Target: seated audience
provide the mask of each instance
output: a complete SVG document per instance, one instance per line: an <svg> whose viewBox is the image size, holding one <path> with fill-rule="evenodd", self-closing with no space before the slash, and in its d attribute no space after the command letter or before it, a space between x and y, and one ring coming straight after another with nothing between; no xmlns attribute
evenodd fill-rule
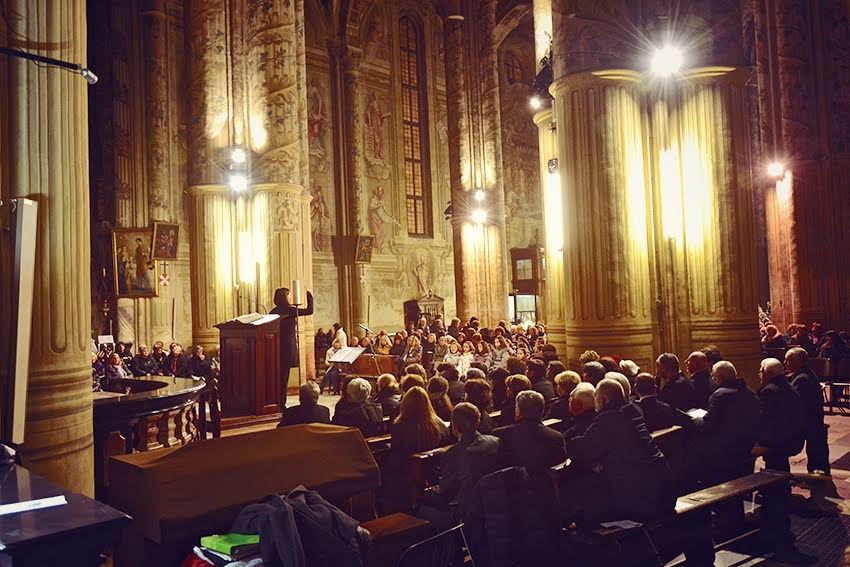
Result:
<svg viewBox="0 0 850 567"><path fill-rule="evenodd" d="M566 451L573 463L585 470L600 470L605 488L587 499L587 506L581 518L584 523L595 524L605 521L628 519L641 522L655 519L672 512L676 499L671 489L670 473L665 459L641 421L633 419L621 409L628 404L621 385L615 380L604 379L596 386L595 401L598 414L584 434L566 440Z"/></svg>
<svg viewBox="0 0 850 567"><path fill-rule="evenodd" d="M118 352L113 352L108 358L108 363L105 368L105 376L108 382L117 382L131 377L131 375L126 368L121 357Z"/></svg>
<svg viewBox="0 0 850 567"><path fill-rule="evenodd" d="M448 396L449 384L447 380L441 376L434 376L428 382L427 389L431 404L437 416L444 421L449 421L451 418L451 412L454 406Z"/></svg>
<svg viewBox="0 0 850 567"><path fill-rule="evenodd" d="M604 378L616 380L620 384L624 391L624 394L627 400L629 400L631 396L631 385L626 376L621 373L617 371L609 371L605 374Z"/></svg>
<svg viewBox="0 0 850 567"><path fill-rule="evenodd" d="M566 371L567 369L563 362L559 360L555 359L556 360L546 361L546 379L550 381L556 387L556 382L555 380L556 376Z"/></svg>
<svg viewBox="0 0 850 567"><path fill-rule="evenodd" d="M380 376L377 381L377 392L374 400L381 406L383 416L389 416L392 420L397 414L401 399L401 395L398 383L392 374L385 373Z"/></svg>
<svg viewBox="0 0 850 567"><path fill-rule="evenodd" d="M707 345L699 350L704 353L708 359L709 367L712 368L718 362L723 360L722 353L716 345Z"/></svg>
<svg viewBox="0 0 850 567"><path fill-rule="evenodd" d="M457 342L453 342L448 345L448 351L444 358L442 362L446 364L450 364L455 367L457 367L460 365L461 353L461 345Z"/></svg>
<svg viewBox="0 0 850 567"><path fill-rule="evenodd" d="M478 340L476 343L476 335L472 336L472 341L475 347L473 362L482 364L486 366L489 371L490 369L489 365L490 359L490 349L489 345L479 338L481 337L477 335Z"/></svg>
<svg viewBox="0 0 850 567"><path fill-rule="evenodd" d="M516 374L509 376L505 382L506 399L500 408L501 413L496 423L500 426L510 425L515 422L515 408L516 396L522 391L531 390L531 384L527 377L523 375Z"/></svg>
<svg viewBox="0 0 850 567"><path fill-rule="evenodd" d="M657 376L660 383L660 387L657 398L672 407L681 411L687 411L697 406L697 396L694 386L684 375L681 371L678 357L671 353L664 353L657 358Z"/></svg>
<svg viewBox="0 0 850 567"><path fill-rule="evenodd" d="M407 347L402 357L404 365L421 364L423 359L423 350L419 338L415 335L411 335L407 340Z"/></svg>
<svg viewBox="0 0 850 567"><path fill-rule="evenodd" d="M416 363L407 364L404 369L404 374L414 374L419 376L423 378L423 380L427 380L429 376L426 370L422 364Z"/></svg>
<svg viewBox="0 0 850 567"><path fill-rule="evenodd" d="M396 333L393 339L393 343L390 349L389 354L400 358L404 355L406 348L406 344L402 334L400 333Z"/></svg>
<svg viewBox="0 0 850 567"><path fill-rule="evenodd" d="M555 397L555 393L553 385L546 377L546 365L540 358L531 358L527 364L527 376L531 383L532 390L536 391L542 395L547 404Z"/></svg>
<svg viewBox="0 0 850 567"><path fill-rule="evenodd" d="M640 372L640 368L634 361L630 360L621 360L619 364L619 370L629 381L633 387L635 380L637 376Z"/></svg>
<svg viewBox="0 0 850 567"><path fill-rule="evenodd" d="M509 376L508 371L502 368L498 368L488 373L487 378L490 382L492 387L494 408L501 409L507 399L507 390L506 383Z"/></svg>
<svg viewBox="0 0 850 567"><path fill-rule="evenodd" d="M490 352L488 363L490 369L492 370L496 368L505 368L508 360L511 355L511 351L505 338L501 336L495 338L494 342L494 346Z"/></svg>
<svg viewBox="0 0 850 567"><path fill-rule="evenodd" d="M844 338L836 331L830 331L825 334L818 347L818 357L829 359L836 369L842 359L850 357L850 350Z"/></svg>
<svg viewBox="0 0 850 567"><path fill-rule="evenodd" d="M156 341L153 346L151 356L157 363L161 367L166 356L166 354L164 351L164 345L162 341Z"/></svg>
<svg viewBox="0 0 850 567"><path fill-rule="evenodd" d="M714 388L711 378L711 368L709 365L708 357L702 351L694 351L688 357L685 362L685 366L695 390L696 396L697 407L703 409L707 409L709 398Z"/></svg>
<svg viewBox="0 0 850 567"><path fill-rule="evenodd" d="M465 378L466 381L473 379L480 379L485 380L487 376L485 370L475 367L471 367L467 372Z"/></svg>
<svg viewBox="0 0 850 567"><path fill-rule="evenodd" d="M554 378L558 398L552 403L547 412L546 419L560 419L565 422L565 428L572 419L572 415L570 411L570 393L582 382L580 377L575 371L563 371Z"/></svg>
<svg viewBox="0 0 850 567"><path fill-rule="evenodd" d="M605 368L606 372L619 372L619 364L613 357L609 356L603 356L597 361Z"/></svg>
<svg viewBox="0 0 850 567"><path fill-rule="evenodd" d="M383 415L380 405L369 400L371 392L371 385L367 380L360 378L354 378L347 383L346 390L348 399L345 403L337 404L332 421L333 424L358 428L362 433L364 437L369 437L379 435L383 427L382 419Z"/></svg>
<svg viewBox="0 0 850 567"><path fill-rule="evenodd" d="M187 356L182 353L182 345L175 342L170 344L170 352L165 358L161 366L163 374L167 376L190 377L190 364Z"/></svg>
<svg viewBox="0 0 850 567"><path fill-rule="evenodd" d="M494 421L488 413L492 407L492 392L490 383L483 378L468 378L464 385L465 393L465 401L475 406L480 412L478 431L483 434L487 434L491 433L495 426Z"/></svg>
<svg viewBox="0 0 850 567"><path fill-rule="evenodd" d="M781 334L776 326L772 324L765 325L765 335L762 339L762 349L780 349L788 346L788 342L785 336Z"/></svg>
<svg viewBox="0 0 850 567"><path fill-rule="evenodd" d="M456 366L460 375L463 377L474 362L474 347L472 343L467 341L462 343L461 350Z"/></svg>
<svg viewBox="0 0 850 567"><path fill-rule="evenodd" d="M130 370L134 376L156 375L161 374L159 363L154 358L146 345L140 345L139 352L132 360L130 364Z"/></svg>
<svg viewBox="0 0 850 567"><path fill-rule="evenodd" d="M330 413L329 408L318 404L319 397L321 391L318 385L314 381L310 380L299 387L299 404L294 406L283 409L282 418L277 427L282 427L300 424L317 423L330 423Z"/></svg>
<svg viewBox="0 0 850 567"><path fill-rule="evenodd" d="M495 429L492 434L501 439L506 462L515 466L522 466L531 471L540 471L563 462L565 458L562 436L555 430L545 426L542 422L545 406L545 401L540 393L529 389L525 389L516 394L516 408L515 413L516 423Z"/></svg>
<svg viewBox="0 0 850 567"><path fill-rule="evenodd" d="M600 355L596 351L592 350L587 350L582 353L579 358L579 362L583 365L589 362L594 362L600 360Z"/></svg>
<svg viewBox="0 0 850 567"><path fill-rule="evenodd" d="M652 432L669 428L675 425L690 428L693 423L690 417L682 412L671 407L662 401L658 399L656 380L654 376L648 373L640 373L635 380L635 392L639 398L635 403L642 411L645 425L648 431Z"/></svg>
<svg viewBox="0 0 850 567"><path fill-rule="evenodd" d="M441 336L437 338L437 343L434 355L434 366L438 365L443 362L445 358L449 351L449 339L445 336Z"/></svg>
<svg viewBox="0 0 850 567"><path fill-rule="evenodd" d="M589 361L582 365L582 382L588 382L595 386L597 384L604 378L606 371L604 366L597 361Z"/></svg>
<svg viewBox="0 0 850 567"><path fill-rule="evenodd" d="M805 425L804 429L808 471L812 473L819 471L826 475L830 474L829 448L827 441L827 430L824 424L823 398L819 378L809 365L809 358L807 352L801 347L790 348L785 357L785 367L791 376L790 380L793 388L801 399L805 412Z"/></svg>
<svg viewBox="0 0 850 567"><path fill-rule="evenodd" d="M446 425L436 414L425 390L415 385L407 391L402 398L398 416L393 422L391 428L391 445L393 453L407 455L436 448L448 442L449 437Z"/></svg>
<svg viewBox="0 0 850 567"><path fill-rule="evenodd" d="M376 353L380 355L389 355L393 345L391 340L387 334L380 334L377 339L376 344L374 348Z"/></svg>
<svg viewBox="0 0 850 567"><path fill-rule="evenodd" d="M190 372L191 376L207 379L211 378L212 374L212 369L209 357L206 356L203 346L199 345L196 345L194 354L189 358Z"/></svg>
<svg viewBox="0 0 850 567"><path fill-rule="evenodd" d="M342 344L339 339L335 338L332 342L331 346L326 352L325 357L325 361L327 368L320 385L320 390L324 390L327 383L329 393L340 394L340 376L339 369L331 362L331 358L342 348Z"/></svg>
<svg viewBox="0 0 850 567"><path fill-rule="evenodd" d="M133 343L126 343L118 341L115 346L115 353L119 355L119 359L120 358L126 371L128 369L133 357L131 352L130 347Z"/></svg>

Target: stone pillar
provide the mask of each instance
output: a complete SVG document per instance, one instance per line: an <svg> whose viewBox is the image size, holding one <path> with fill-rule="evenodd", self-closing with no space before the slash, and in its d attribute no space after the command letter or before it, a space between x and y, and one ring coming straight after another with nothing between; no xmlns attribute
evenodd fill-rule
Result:
<svg viewBox="0 0 850 567"><path fill-rule="evenodd" d="M344 114L343 142L344 152L339 156L343 174L337 200L338 204L339 232L336 242L335 253L338 259L338 270L340 281L340 305L341 323L348 334L359 333L358 323L366 324L367 320L363 266L354 262L357 236L368 233L366 226L366 198L363 176L364 153L363 144L363 115L365 104L361 99L360 80L360 66L362 51L358 48L348 46L341 55L342 79L342 95Z"/></svg>
<svg viewBox="0 0 850 567"><path fill-rule="evenodd" d="M564 269L566 354L571 366L577 366L579 354L588 349L630 358L646 369L653 354L653 321L647 217L647 199L643 144L644 129L642 117L638 73L627 71L576 72L558 79L550 89L555 98L555 114L558 119L558 152L563 201L563 255Z"/></svg>
<svg viewBox="0 0 850 567"><path fill-rule="evenodd" d="M90 265L87 83L78 74L17 59L6 58L4 88L8 114L3 120L6 161L2 166L8 186L2 188L3 197L24 197L38 201L38 217L32 336L25 441L21 449L25 466L70 490L93 496L93 448L90 344L91 305L90 300ZM13 0L2 5L9 47L86 65L87 28L85 2L52 2L45 0Z"/></svg>
<svg viewBox="0 0 850 567"><path fill-rule="evenodd" d="M498 84L497 52L492 38L495 25L495 2L486 2L476 14L477 29L469 30L461 14L453 14L446 19L445 40L449 134L449 156L453 211L452 218L458 315L463 319L477 315L484 326L492 326L505 317L507 309L507 280L509 276L505 246L505 224L504 189L502 184L501 129ZM467 62L466 44L474 37L478 46L476 61ZM486 210L487 220L479 225L472 221L472 212L479 208ZM485 189L485 201L475 201L473 195L478 188Z"/></svg>
<svg viewBox="0 0 850 567"><path fill-rule="evenodd" d="M656 182L659 261L662 267L661 288L666 303L661 327L662 347L683 356L708 344L716 344L726 358L733 361L743 377L755 381L760 356L756 322L758 278L755 250L755 216L753 210L747 90L748 70L729 67L707 67L687 70L675 89L667 89L662 99L655 101L650 111L652 129L651 150L657 170L653 177Z"/></svg>
<svg viewBox="0 0 850 567"><path fill-rule="evenodd" d="M545 57L549 56L550 50L550 45L552 40L553 28L552 0L533 0L532 7L534 26L535 58L535 64L536 74L542 70L541 60Z"/></svg>
<svg viewBox="0 0 850 567"><path fill-rule="evenodd" d="M557 157L557 142L556 127L551 109L535 113L534 122L538 127L539 139L540 173L542 198L544 205L544 236L546 271L545 289L543 299L548 341L556 347L559 354L566 354L566 339L564 325L564 226L559 163Z"/></svg>

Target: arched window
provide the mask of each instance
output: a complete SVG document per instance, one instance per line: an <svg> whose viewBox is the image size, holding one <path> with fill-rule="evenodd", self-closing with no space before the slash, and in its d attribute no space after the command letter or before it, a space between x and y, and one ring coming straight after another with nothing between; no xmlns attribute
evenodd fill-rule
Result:
<svg viewBox="0 0 850 567"><path fill-rule="evenodd" d="M408 234L412 236L432 236L432 231L427 126L427 95L423 51L418 25L409 18L405 17L400 20L400 57L403 135L404 177Z"/></svg>
<svg viewBox="0 0 850 567"><path fill-rule="evenodd" d="M511 84L521 82L523 77L522 72L522 67L518 59L514 53L510 51L507 51L504 58L505 76L508 83Z"/></svg>

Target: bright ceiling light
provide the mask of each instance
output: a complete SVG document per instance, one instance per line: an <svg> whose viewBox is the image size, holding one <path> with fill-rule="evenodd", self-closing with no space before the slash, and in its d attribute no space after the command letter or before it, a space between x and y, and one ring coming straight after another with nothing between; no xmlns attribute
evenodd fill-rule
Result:
<svg viewBox="0 0 850 567"><path fill-rule="evenodd" d="M486 222L487 218L487 213L482 209L475 209L471 215L471 220L476 224L482 224Z"/></svg>
<svg viewBox="0 0 850 567"><path fill-rule="evenodd" d="M237 147L232 150L231 155L231 159L234 164L242 164L246 162L247 156L245 150L242 148Z"/></svg>
<svg viewBox="0 0 850 567"><path fill-rule="evenodd" d="M785 166L781 162L775 161L768 165L767 170L768 173L771 177L778 178L783 176L785 172Z"/></svg>
<svg viewBox="0 0 850 567"><path fill-rule="evenodd" d="M479 189L475 191L474 196L475 200L480 202L485 200L485 194L484 190L480 189Z"/></svg>
<svg viewBox="0 0 850 567"><path fill-rule="evenodd" d="M535 95L533 96L532 96L529 102L530 105L533 110L538 110L542 107L543 103L539 95Z"/></svg>
<svg viewBox="0 0 850 567"><path fill-rule="evenodd" d="M663 77L667 77L679 71L683 62L683 57L680 50L668 44L664 48L656 50L652 60L651 68L653 73Z"/></svg>
<svg viewBox="0 0 850 567"><path fill-rule="evenodd" d="M233 191L239 193L246 191L248 187L248 181L247 177L243 174L234 174L230 175L228 184Z"/></svg>

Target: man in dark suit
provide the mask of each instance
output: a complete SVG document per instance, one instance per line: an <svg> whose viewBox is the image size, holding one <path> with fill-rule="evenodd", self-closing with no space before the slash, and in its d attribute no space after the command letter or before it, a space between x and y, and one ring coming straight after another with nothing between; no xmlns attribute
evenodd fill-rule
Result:
<svg viewBox="0 0 850 567"><path fill-rule="evenodd" d="M753 453L764 458L765 468L779 471L790 472L789 458L800 452L803 446L805 423L805 409L799 397L786 378L784 366L775 357L762 360L759 373L762 386L758 393L760 404L760 425ZM766 543L779 555L797 552L793 549L788 512L790 496L790 484L786 483L776 488L763 491L763 526L762 533Z"/></svg>
<svg viewBox="0 0 850 567"><path fill-rule="evenodd" d="M657 358L657 378L660 384L657 398L670 406L684 412L697 407L697 396L694 386L684 375L681 371L678 357L671 353L664 353Z"/></svg>
<svg viewBox="0 0 850 567"><path fill-rule="evenodd" d="M597 415L585 434L566 440L566 452L574 464L584 470L600 470L601 482L589 482L590 486L605 487L587 498L582 520L590 524L626 518L637 521L648 521L670 512L675 504L675 496L671 489L671 476L666 461L640 419L633 419L634 411L622 411L628 404L622 386L614 379L604 379L596 386L595 395ZM577 492L584 490L584 486L575 486Z"/></svg>
<svg viewBox="0 0 850 567"><path fill-rule="evenodd" d="M502 464L499 438L489 435L483 435L477 431L480 421L481 412L475 406L467 402L461 402L453 408L451 421L453 434L460 440L441 455L440 466L440 481L437 490L440 496L448 501L457 500L461 512L472 493L472 489L480 478L500 469Z"/></svg>
<svg viewBox="0 0 850 567"><path fill-rule="evenodd" d="M300 424L317 423L330 423L330 415L329 408L318 404L320 390L318 385L313 380L308 381L299 388L299 405L294 406L284 409L281 420L277 427L282 427Z"/></svg>
<svg viewBox="0 0 850 567"><path fill-rule="evenodd" d="M540 393L530 390L523 390L516 395L516 423L495 429L492 434L501 439L506 461L511 465L526 467L530 471L539 471L563 462L565 458L562 436L556 431L543 425L542 420L545 407L545 401Z"/></svg>
<svg viewBox="0 0 850 567"><path fill-rule="evenodd" d="M595 389L591 383L583 382L574 388L569 397L569 410L572 416L568 427L564 433L565 442L571 438L583 435L592 423L596 416L594 395Z"/></svg>
<svg viewBox="0 0 850 567"><path fill-rule="evenodd" d="M798 347L790 349L785 356L785 367L791 375L791 385L800 398L805 409L805 436L807 460L807 468L810 473L821 471L825 474L830 475L829 449L827 441L827 430L824 424L823 397L819 378L809 366L809 357L805 349Z"/></svg>
<svg viewBox="0 0 850 567"><path fill-rule="evenodd" d="M189 377L191 373L189 359L186 355L182 353L182 347L179 343L173 342L170 346L170 353L164 358L161 370L165 376Z"/></svg>
<svg viewBox="0 0 850 567"><path fill-rule="evenodd" d="M349 382L346 388L348 396L348 401L344 403L338 403L332 420L332 424L359 428L364 437L379 435L383 428L383 415L381 406L370 400L371 385L366 379L356 378Z"/></svg>
<svg viewBox="0 0 850 567"><path fill-rule="evenodd" d="M134 376L156 375L161 374L160 365L154 358L146 345L140 345L139 352L132 360L130 364L130 370Z"/></svg>
<svg viewBox="0 0 850 567"><path fill-rule="evenodd" d="M689 375L695 390L697 399L697 407L704 409L708 409L708 400L714 388L711 377L711 370L707 356L702 351L696 351L691 353L685 361L686 369Z"/></svg>
<svg viewBox="0 0 850 567"><path fill-rule="evenodd" d="M635 380L635 391L639 399L634 403L642 410L645 426L649 432L665 429L678 425L688 429L692 428L693 422L689 416L658 399L655 377L648 373L639 373Z"/></svg>
<svg viewBox="0 0 850 567"><path fill-rule="evenodd" d="M527 364L527 369L526 374L531 383L532 390L539 392L543 397L548 405L555 397L555 392L553 384L547 379L546 374L547 365L542 359L532 358Z"/></svg>

